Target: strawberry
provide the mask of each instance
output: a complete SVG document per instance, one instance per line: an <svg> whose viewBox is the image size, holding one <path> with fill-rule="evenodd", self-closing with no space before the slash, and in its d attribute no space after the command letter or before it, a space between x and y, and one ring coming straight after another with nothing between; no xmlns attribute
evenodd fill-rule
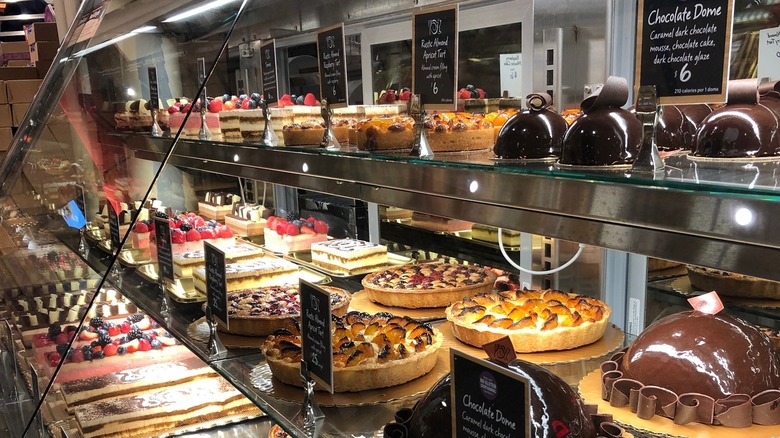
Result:
<svg viewBox="0 0 780 438"><path fill-rule="evenodd" d="M189 241L200 241L201 239L200 233L195 229L190 229L186 234L186 240Z"/></svg>
<svg viewBox="0 0 780 438"><path fill-rule="evenodd" d="M404 90L406 91L402 91L399 96L399 100L404 101L409 101L411 98L411 92L408 90Z"/></svg>
<svg viewBox="0 0 780 438"><path fill-rule="evenodd" d="M478 88L476 89L479 94L479 98L482 99L486 98L486 94L484 90L480 88Z"/></svg>
<svg viewBox="0 0 780 438"><path fill-rule="evenodd" d="M181 108L181 112L185 113L189 112L192 106L192 104L191 103L187 103L186 105Z"/></svg>
<svg viewBox="0 0 780 438"><path fill-rule="evenodd" d="M153 220L149 221L148 226L149 230L151 231L155 230L155 222L156 221Z"/></svg>
<svg viewBox="0 0 780 438"><path fill-rule="evenodd" d="M314 230L315 230L317 234L327 234L328 232L328 226L325 222L321 221L315 221L314 226Z"/></svg>
<svg viewBox="0 0 780 438"><path fill-rule="evenodd" d="M316 220L314 217L310 217L304 220L306 221L306 222L310 224L314 224Z"/></svg>
<svg viewBox="0 0 780 438"><path fill-rule="evenodd" d="M162 346L173 346L177 343L175 339L170 337L162 336L158 336L156 339L161 342Z"/></svg>
<svg viewBox="0 0 780 438"><path fill-rule="evenodd" d="M113 325L108 328L108 332L109 336L116 336L120 334L121 332L121 330L119 326Z"/></svg>
<svg viewBox="0 0 780 438"><path fill-rule="evenodd" d="M149 238L151 242L155 242L156 234L157 233L153 230L151 230L150 233Z"/></svg>
<svg viewBox="0 0 780 438"><path fill-rule="evenodd" d="M463 88L458 91L458 98L461 99L470 99L471 97L471 93L467 90Z"/></svg>
<svg viewBox="0 0 780 438"><path fill-rule="evenodd" d="M217 113L222 111L223 107L223 103L221 98L215 98L210 101L208 105L208 111L213 113Z"/></svg>
<svg viewBox="0 0 780 438"><path fill-rule="evenodd" d="M284 234L288 235L293 236L300 234L300 231L296 225L291 223L288 223L284 230Z"/></svg>
<svg viewBox="0 0 780 438"><path fill-rule="evenodd" d="M55 341L56 344L60 344L67 343L70 341L69 337L66 333L62 332L56 336Z"/></svg>
<svg viewBox="0 0 780 438"><path fill-rule="evenodd" d="M132 353L138 350L140 345L138 339L134 339L134 340L127 342L129 343L124 344L125 349L127 353Z"/></svg>
<svg viewBox="0 0 780 438"><path fill-rule="evenodd" d="M125 334L129 332L131 328L131 325L129 321L124 321L120 326L120 330L122 334Z"/></svg>
<svg viewBox="0 0 780 438"><path fill-rule="evenodd" d="M199 216L196 216L192 218L192 225L195 227L201 227L205 226L205 222L203 218Z"/></svg>
<svg viewBox="0 0 780 438"><path fill-rule="evenodd" d="M319 105L316 98L312 93L307 93L304 99L304 105L309 106L315 106Z"/></svg>
<svg viewBox="0 0 780 438"><path fill-rule="evenodd" d="M275 230L278 235L284 235L285 233L286 228L288 224L285 220L285 222L277 221L276 223Z"/></svg>
<svg viewBox="0 0 780 438"><path fill-rule="evenodd" d="M97 333L87 330L83 330L79 335L79 339L85 341L91 341L97 339L98 335Z"/></svg>
<svg viewBox="0 0 780 438"><path fill-rule="evenodd" d="M216 230L210 229L204 229L204 230L200 232L201 239L203 240L216 238L215 231Z"/></svg>
<svg viewBox="0 0 780 438"><path fill-rule="evenodd" d="M272 215L267 218L266 225L267 228L274 229L274 222L275 222L277 218L274 216Z"/></svg>
<svg viewBox="0 0 780 438"><path fill-rule="evenodd" d="M118 347L116 345L111 344L107 345L106 345L103 351L105 356L108 357L117 355L117 351Z"/></svg>
<svg viewBox="0 0 780 438"><path fill-rule="evenodd" d="M388 95L386 90L382 90L382 91L379 96L377 102L379 104L383 104L387 103Z"/></svg>
<svg viewBox="0 0 780 438"><path fill-rule="evenodd" d="M175 104L175 105L170 106L167 110L169 114L173 114L181 111L181 108L179 104Z"/></svg>
<svg viewBox="0 0 780 438"><path fill-rule="evenodd" d="M221 238L229 238L233 237L233 235L232 231L229 227L225 226L226 227L220 227L216 236L216 237Z"/></svg>
<svg viewBox="0 0 780 438"><path fill-rule="evenodd" d="M232 100L229 100L223 103L223 110L228 111L234 110L236 109L235 104Z"/></svg>
<svg viewBox="0 0 780 438"><path fill-rule="evenodd" d="M391 90L387 90L387 94L386 101L388 103L394 103L396 100L396 95L394 90L390 89Z"/></svg>
<svg viewBox="0 0 780 438"><path fill-rule="evenodd" d="M172 231L171 237L172 243L177 244L182 244L186 242L187 238L186 234L182 231L178 229L176 229Z"/></svg>
<svg viewBox="0 0 780 438"><path fill-rule="evenodd" d="M315 235L318 233L317 232L313 230L313 229L306 225L302 225L300 229L301 234L306 234Z"/></svg>
<svg viewBox="0 0 780 438"><path fill-rule="evenodd" d="M113 345L117 345L117 346L121 344L122 338L122 337L118 337L114 339L112 343Z"/></svg>
<svg viewBox="0 0 780 438"><path fill-rule="evenodd" d="M149 351L152 349L151 345L149 341L145 339L141 339L137 341L139 341L138 350L141 351Z"/></svg>
<svg viewBox="0 0 780 438"><path fill-rule="evenodd" d="M188 212L185 217L189 218L193 218L199 216L194 212Z"/></svg>
<svg viewBox="0 0 780 438"><path fill-rule="evenodd" d="M146 233L150 232L148 227L145 223L141 222L136 222L134 226L134 231L137 233Z"/></svg>

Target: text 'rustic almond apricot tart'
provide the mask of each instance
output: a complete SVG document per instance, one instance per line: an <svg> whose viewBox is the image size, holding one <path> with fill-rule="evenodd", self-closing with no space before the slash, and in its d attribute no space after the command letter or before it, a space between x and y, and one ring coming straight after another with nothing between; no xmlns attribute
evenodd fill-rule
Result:
<svg viewBox="0 0 780 438"><path fill-rule="evenodd" d="M446 309L446 315L456 337L463 342L478 347L505 336L509 336L517 352L524 353L572 349L595 342L603 336L606 329L611 311L605 302L586 296L551 290L513 290L474 296L455 303Z"/></svg>
<svg viewBox="0 0 780 438"><path fill-rule="evenodd" d="M333 317L332 329L334 392L355 392L399 385L425 375L432 370L437 360L436 353L442 343L442 334L428 324L422 323L407 317L399 317L386 313L370 314L352 311L341 317ZM287 328L278 330L266 339L262 349L274 377L284 383L301 387L300 364L302 357L301 334L297 324L290 324Z"/></svg>

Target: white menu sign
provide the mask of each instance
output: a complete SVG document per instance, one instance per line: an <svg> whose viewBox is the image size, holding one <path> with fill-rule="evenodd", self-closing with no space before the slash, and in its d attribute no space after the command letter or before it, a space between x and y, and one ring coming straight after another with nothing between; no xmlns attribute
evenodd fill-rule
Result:
<svg viewBox="0 0 780 438"><path fill-rule="evenodd" d="M758 59L758 79L761 80L767 78L771 81L780 80L780 26L773 28L760 30L759 38Z"/></svg>
<svg viewBox="0 0 780 438"><path fill-rule="evenodd" d="M500 90L503 96L504 92L507 92L509 97L522 97L522 80L521 76L522 64L522 53L512 53L510 54L499 54L500 70Z"/></svg>

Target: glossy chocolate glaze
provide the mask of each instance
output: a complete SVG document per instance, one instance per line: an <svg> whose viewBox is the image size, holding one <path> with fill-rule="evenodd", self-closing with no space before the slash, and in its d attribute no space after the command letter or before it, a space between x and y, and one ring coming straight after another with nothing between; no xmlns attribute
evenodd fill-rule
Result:
<svg viewBox="0 0 780 438"><path fill-rule="evenodd" d="M565 135L560 163L571 165L610 165L631 164L635 159L641 143L642 131L642 126L640 121L628 111L620 108L606 107L589 110L574 120Z"/></svg>
<svg viewBox="0 0 780 438"><path fill-rule="evenodd" d="M568 126L564 118L557 113L548 109L537 110L527 109L517 113L508 119L499 132L497 140L493 150L497 157L504 159L538 159L556 157L560 155L564 136Z"/></svg>
<svg viewBox="0 0 780 438"><path fill-rule="evenodd" d="M701 393L720 400L733 394L755 395L770 388L780 388L780 359L768 338L751 325L739 319L721 312L716 315L708 315L693 310L672 315L655 322L644 331L627 350L622 363L623 377L636 380L645 385L660 386L678 394L691 393Z"/></svg>
<svg viewBox="0 0 780 438"><path fill-rule="evenodd" d="M656 126L656 140L659 150L672 150L685 149L685 136L683 130L686 124L685 119L680 110L675 105L665 105L661 115Z"/></svg>
<svg viewBox="0 0 780 438"><path fill-rule="evenodd" d="M775 92L773 91L765 94L762 94L760 98L759 103L765 106L771 110L780 118L780 92Z"/></svg>
<svg viewBox="0 0 780 438"><path fill-rule="evenodd" d="M761 104L748 104L740 103L726 106L714 111L704 119L697 132L696 144L692 154L696 156L718 158L767 157L780 155L780 137L778 117L773 111Z"/></svg>
<svg viewBox="0 0 780 438"><path fill-rule="evenodd" d="M538 438L591 438L596 436L596 431L584 404L571 387L558 377L545 369L528 362L517 360L510 364L511 369L529 380L531 391L530 417L531 421L531 436ZM452 436L451 427L450 376L448 375L443 378L418 402L408 423L409 436L413 438L448 437ZM557 434L561 429L560 424L568 428L568 433Z"/></svg>

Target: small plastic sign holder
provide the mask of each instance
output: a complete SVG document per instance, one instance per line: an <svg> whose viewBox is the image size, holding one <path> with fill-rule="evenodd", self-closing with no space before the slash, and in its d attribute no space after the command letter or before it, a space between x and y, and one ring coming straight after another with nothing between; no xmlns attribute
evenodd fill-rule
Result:
<svg viewBox="0 0 780 438"><path fill-rule="evenodd" d="M34 404L38 405L41 401L41 397L39 383L39 376L37 371L35 367L30 367L31 380L32 394ZM39 436L45 436L44 431L45 431L44 424L40 409L35 412L35 423ZM66 359L63 356L62 360Z"/></svg>
<svg viewBox="0 0 780 438"><path fill-rule="evenodd" d="M432 158L434 154L430 146L426 136L426 132L424 128L424 121L426 113L420 94L414 94L411 98L408 104L409 106L408 111L415 123L415 139L409 155L421 158Z"/></svg>
<svg viewBox="0 0 780 438"><path fill-rule="evenodd" d="M314 390L316 383L311 377L307 367L306 363L303 359L301 362L301 377L303 381L304 391L304 399L300 410L294 419L295 423L304 430L308 437L318 437L324 423L325 416L316 402L314 395Z"/></svg>
<svg viewBox="0 0 780 438"><path fill-rule="evenodd" d="M18 389L18 370L16 356L16 347L13 338L12 330L8 320L4 319L3 321L5 326L8 344L6 346L8 349L8 353L11 360L11 378L12 382L9 395L9 399L12 401L17 401L20 395Z"/></svg>
<svg viewBox="0 0 780 438"><path fill-rule="evenodd" d="M159 137L162 135L162 131L158 123L159 103L159 93L156 67L150 66L148 69L148 75L150 91L150 97L149 104L153 122L151 130L151 135L154 137Z"/></svg>
<svg viewBox="0 0 780 438"><path fill-rule="evenodd" d="M206 119L206 113L208 105L206 88L204 84L200 99L200 112L201 126L198 135L198 140L212 140L212 135L207 126ZM197 62L200 82L202 83L206 80L205 58L197 58Z"/></svg>
<svg viewBox="0 0 780 438"><path fill-rule="evenodd" d="M269 146L279 146L279 140L278 136L272 128L271 125L271 115L269 110L267 101L261 98L260 103L265 124L264 130L262 138L262 144ZM242 199L245 199L242 195Z"/></svg>
<svg viewBox="0 0 780 438"><path fill-rule="evenodd" d="M639 88L636 106L636 114L642 125L642 141L635 161L632 166L632 171L644 173L662 174L665 166L663 160L661 159L656 140L657 127L664 108L657 104L656 85L644 85Z"/></svg>
<svg viewBox="0 0 780 438"><path fill-rule="evenodd" d="M209 338L207 346L208 350L208 355L212 358L218 357L223 355L227 352L226 348L217 334L217 324L214 316L211 310L211 306L207 305L206 308L205 315L209 330Z"/></svg>
<svg viewBox="0 0 780 438"><path fill-rule="evenodd" d="M323 98L321 101L321 114L326 128L322 140L320 144L320 148L324 148L328 150L340 150L341 146L336 137L333 131L331 122L332 120L332 110L327 99Z"/></svg>

